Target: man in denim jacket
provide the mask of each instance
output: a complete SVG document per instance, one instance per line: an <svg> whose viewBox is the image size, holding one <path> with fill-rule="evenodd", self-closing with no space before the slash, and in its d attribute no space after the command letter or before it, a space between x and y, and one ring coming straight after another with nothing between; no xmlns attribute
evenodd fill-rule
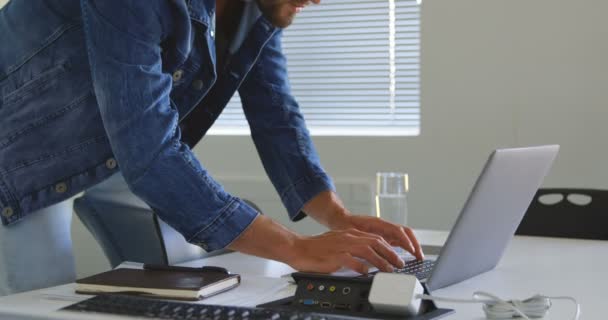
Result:
<svg viewBox="0 0 608 320"><path fill-rule="evenodd" d="M281 50L281 29L287 27L310 0L264 0L248 1L226 0L12 0L0 12L0 210L3 225L0 229L0 295L74 280L74 271L69 235L70 207L65 200L113 175L189 241L210 251L226 247L239 251L284 262L298 270L329 272L345 267L364 273L368 267L357 258L365 259L383 271L404 264L390 247L397 244L421 259L422 252L411 230L374 217L353 215L339 201L330 178L322 168L297 104L290 93L285 60ZM210 176L191 151L219 115L237 89L240 95L253 139L263 164L291 219L295 221L309 215L332 231L316 236L298 235L259 213L240 199L229 194Z"/></svg>

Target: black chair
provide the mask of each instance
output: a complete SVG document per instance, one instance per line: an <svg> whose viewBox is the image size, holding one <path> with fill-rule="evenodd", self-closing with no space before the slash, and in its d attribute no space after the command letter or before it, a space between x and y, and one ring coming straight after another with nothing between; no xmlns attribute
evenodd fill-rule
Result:
<svg viewBox="0 0 608 320"><path fill-rule="evenodd" d="M522 235L556 237L603 240L608 240L608 190L586 189L568 189L549 188L538 190L515 234Z"/></svg>
<svg viewBox="0 0 608 320"><path fill-rule="evenodd" d="M231 251L226 249L212 252L207 252L195 245L188 243L181 234L163 221L151 210L139 207L124 205L89 197L86 194L74 200L74 210L78 217L98 242L113 268L125 261L171 265L192 260L227 253ZM260 212L259 208L249 201L243 200L246 202Z"/></svg>

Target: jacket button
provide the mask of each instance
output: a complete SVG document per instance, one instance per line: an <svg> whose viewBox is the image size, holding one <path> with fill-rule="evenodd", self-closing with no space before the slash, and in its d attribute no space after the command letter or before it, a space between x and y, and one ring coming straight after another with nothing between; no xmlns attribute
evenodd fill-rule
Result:
<svg viewBox="0 0 608 320"><path fill-rule="evenodd" d="M62 182L55 185L55 192L59 193L63 193L67 191L67 184Z"/></svg>
<svg viewBox="0 0 608 320"><path fill-rule="evenodd" d="M196 80L192 83L192 87L196 90L200 90L199 91L203 88L204 84L202 80Z"/></svg>
<svg viewBox="0 0 608 320"><path fill-rule="evenodd" d="M112 169L116 168L117 164L116 160L113 158L109 158L105 163L105 164L108 169Z"/></svg>
<svg viewBox="0 0 608 320"><path fill-rule="evenodd" d="M181 79L183 75L183 70L180 69L180 70L175 71L172 76L173 81L176 82L180 80L181 80Z"/></svg>
<svg viewBox="0 0 608 320"><path fill-rule="evenodd" d="M2 215L7 218L10 218L14 213L13 209L11 207L7 207L2 210Z"/></svg>

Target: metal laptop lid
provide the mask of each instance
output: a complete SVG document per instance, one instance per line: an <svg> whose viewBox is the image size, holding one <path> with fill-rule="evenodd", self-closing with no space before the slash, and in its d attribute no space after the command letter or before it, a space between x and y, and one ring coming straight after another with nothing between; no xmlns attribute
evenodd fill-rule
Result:
<svg viewBox="0 0 608 320"><path fill-rule="evenodd" d="M552 164L559 149L558 145L543 146L495 150L488 159L439 255L431 275L427 281L427 288L432 291L467 279L492 269L497 265L509 241L513 236L526 211Z"/></svg>

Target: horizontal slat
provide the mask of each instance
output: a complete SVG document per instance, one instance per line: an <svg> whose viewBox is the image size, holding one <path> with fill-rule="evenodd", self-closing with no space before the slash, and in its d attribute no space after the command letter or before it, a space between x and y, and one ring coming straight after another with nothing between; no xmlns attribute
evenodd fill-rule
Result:
<svg viewBox="0 0 608 320"><path fill-rule="evenodd" d="M332 85L332 90L387 90L388 88L385 83L367 83L359 84L361 83L356 83L342 84L338 83ZM307 84L298 84L295 88L292 83L292 91L307 91L314 95L314 91L321 91L326 90L327 86L322 84L314 83Z"/></svg>
<svg viewBox="0 0 608 320"><path fill-rule="evenodd" d="M314 58L311 54L297 53L286 53L289 59L293 60L308 61L318 61L319 59L334 60L339 60L341 56L344 59L359 59L359 61L365 61L376 62L372 59L387 59L390 53L381 51L373 52L354 52L350 53L346 50L343 51L339 52L315 53ZM408 55L402 55L402 57L418 57L418 55L413 53ZM366 59L361 59L364 53Z"/></svg>
<svg viewBox="0 0 608 320"><path fill-rule="evenodd" d="M399 50L399 46L398 45L395 53L395 57L398 58L406 58L419 57L420 55L420 51L405 51Z"/></svg>
<svg viewBox="0 0 608 320"><path fill-rule="evenodd" d="M383 97L379 96L371 96L367 97L357 96L348 97L328 96L324 96L318 97L314 95L294 95L294 96L299 103L313 103L321 105L322 103L339 102L355 102L359 101L366 102L378 102L389 103L389 94Z"/></svg>
<svg viewBox="0 0 608 320"><path fill-rule="evenodd" d="M386 31L382 32L373 32L342 34L330 34L326 33L315 35L311 35L307 34L303 35L293 35L293 34L283 38L283 47L287 44L298 43L302 42L317 43L323 43L328 41L330 42L338 40L350 41L359 41L374 40L382 38L389 39Z"/></svg>
<svg viewBox="0 0 608 320"><path fill-rule="evenodd" d="M381 18L389 14L389 8L387 4L386 6L375 6L342 8L337 10L333 10L326 8L318 10L313 10L306 8L298 15L294 18L294 24L299 24L308 23L312 20L316 22L323 19L333 19L354 20L369 17L377 17Z"/></svg>
<svg viewBox="0 0 608 320"><path fill-rule="evenodd" d="M362 20L350 22L343 22L323 21L321 25L317 25L317 27L325 29L357 29L361 32L365 32L365 28L364 30L363 27L381 27L388 26L387 20L374 20L373 18L369 20ZM295 23L289 27L290 31L289 32L306 32L311 27L305 24L299 25ZM395 23L400 23L404 25L418 25L414 22L408 21L404 21ZM286 32L284 36L288 36L288 32Z"/></svg>
<svg viewBox="0 0 608 320"><path fill-rule="evenodd" d="M412 119L410 120L385 120L371 121L359 120L345 121L325 120L307 121L307 124L311 126L388 126L392 125L401 126L406 126L410 125L413 126L419 124L419 120Z"/></svg>
<svg viewBox="0 0 608 320"><path fill-rule="evenodd" d="M306 119L309 119L310 114L314 114L322 116L331 115L345 115L343 108L325 108L327 109L309 110L309 109L303 112L306 114ZM354 114L358 114L365 115L369 114L373 115L377 115L381 112L382 113L387 113L391 111L387 108L380 109L378 108L373 108L369 109L349 109L349 115ZM227 109L221 114L227 119L243 118L243 114L242 109L238 108L232 109ZM400 115L408 114L413 115L418 115L418 108L414 108L407 110L403 110L398 113Z"/></svg>
<svg viewBox="0 0 608 320"><path fill-rule="evenodd" d="M420 10L419 6L404 6L400 5L402 2L398 0L396 2L395 13L398 19L400 14L416 14L419 18Z"/></svg>
<svg viewBox="0 0 608 320"><path fill-rule="evenodd" d="M306 78L298 78L298 76L294 76L291 80L292 87L296 87L302 84L325 84L329 85L334 84L360 83L362 84L385 83L389 83L388 75L384 77L344 77L336 78L328 77Z"/></svg>
<svg viewBox="0 0 608 320"><path fill-rule="evenodd" d="M337 122L358 121L381 121L404 120L414 120L419 119L419 113L410 112L392 113L387 109L380 113L376 112L368 113L363 112L346 114L342 113L325 114L314 112L310 112L307 110L302 110L306 121L321 121L330 119ZM241 112L225 112L221 114L221 118L227 121L236 121L245 119L241 109Z"/></svg>
<svg viewBox="0 0 608 320"><path fill-rule="evenodd" d="M420 60L419 55L418 56L404 57L396 57L395 62L398 66L401 65L407 65L409 64L414 65L418 65L420 64Z"/></svg>
<svg viewBox="0 0 608 320"><path fill-rule="evenodd" d="M407 19L401 19L398 17L396 17L395 25L397 29L402 26L419 26L421 21L412 19L413 20Z"/></svg>
<svg viewBox="0 0 608 320"><path fill-rule="evenodd" d="M406 127L411 126L418 126L421 119L388 120L385 119L381 120L375 120L371 121L361 120L341 121L331 120L314 120L306 121L308 128L322 126L340 127L357 126L355 127L396 126L402 126ZM248 127L246 120L237 120L221 119L221 118L217 121L223 121L225 126L239 126Z"/></svg>
<svg viewBox="0 0 608 320"><path fill-rule="evenodd" d="M420 122L419 120L409 120L387 121L358 121L340 122L331 120L329 121L307 121L307 126L312 133L315 128L326 127L340 129L340 127L347 128L351 127L364 129L368 127L371 128L376 128L396 127L404 129L405 128L413 128L418 129ZM237 127L248 128L246 120L240 121L224 121L224 126L231 127ZM212 129L219 129L215 125Z"/></svg>
<svg viewBox="0 0 608 320"><path fill-rule="evenodd" d="M298 68L288 68L289 72L294 75L289 79L304 78L333 77L335 78L350 77L363 77L367 76L372 77L387 77L389 74L389 70L383 69L379 69L375 70L371 69L365 70L356 69L352 70L325 70L321 68L315 68L309 71L298 70ZM410 77L417 82L419 81L420 71L415 69L400 68L396 68L397 80L401 77Z"/></svg>
<svg viewBox="0 0 608 320"><path fill-rule="evenodd" d="M353 41L341 41L337 40L330 44L320 45L315 46L309 43L299 43L284 46L284 50L287 55L293 54L295 51L299 54L314 54L333 53L356 52L366 53L367 52L385 52L389 50L389 43L388 39L379 39L375 41L368 40L366 41L362 41L358 44ZM413 43L411 44L405 41L401 43L396 43L396 50L403 52L406 51L419 52L420 48L419 44Z"/></svg>
<svg viewBox="0 0 608 320"><path fill-rule="evenodd" d="M372 5L376 6L380 5L384 5L388 6L389 4L387 0L331 0L327 1L322 1L321 5L313 5L306 7L312 9L317 10L321 8L348 8L352 6L368 5Z"/></svg>
<svg viewBox="0 0 608 320"><path fill-rule="evenodd" d="M346 66L352 66L358 68L359 66L366 67L380 66L384 65L384 67L388 68L388 60L374 59L376 60L370 62L368 58L355 58L339 60L306 60L306 61L294 59L287 57L287 64L289 68L298 67L325 67L327 66L332 67L336 66L339 68ZM413 69L420 69L420 57L411 57L407 58L399 58L394 60L398 71L400 68Z"/></svg>
<svg viewBox="0 0 608 320"><path fill-rule="evenodd" d="M384 100L350 101L307 101L295 96L296 100L300 104L301 108L313 110L322 110L317 112L326 112L324 110L332 110L332 112L336 112L347 113L351 110L358 110L353 113L359 113L363 110L389 110L389 101L388 97ZM397 112L410 113L419 108L420 101L418 100L406 101L404 100L394 101L397 108ZM240 110L242 109L240 101L233 100L227 105L226 109L236 109Z"/></svg>
<svg viewBox="0 0 608 320"><path fill-rule="evenodd" d="M301 90L292 89L291 91L294 96L299 97L309 96L322 97L336 97L341 98L345 96L353 96L357 97L361 99L365 97L370 97L370 99L378 99L379 97L388 99L390 93L388 87L376 90L366 90L362 89L356 90L313 90ZM401 93L397 91L398 97Z"/></svg>
<svg viewBox="0 0 608 320"><path fill-rule="evenodd" d="M311 108L301 107L303 113L308 115L313 114L337 114L341 115L350 114L385 114L392 113L387 103L380 107L374 108L354 107L350 104L346 104L337 107L329 106L324 107L318 106L315 108ZM393 113L400 115L413 114L419 114L419 110L418 103L413 103L414 107L404 107L399 104ZM222 114L226 113L228 115L237 115L241 117L243 113L242 106L235 104L226 108Z"/></svg>
<svg viewBox="0 0 608 320"><path fill-rule="evenodd" d="M369 46L375 46L381 48L387 48L389 44L389 40L387 36L387 38L376 37L375 39L359 40L343 40L338 38L331 40L323 42L314 42L310 41L302 42L293 42L289 43L285 42L283 44L283 49L287 52L299 49L303 51L310 51L310 49L324 48L328 48L332 50L340 51L340 48L364 47Z"/></svg>
<svg viewBox="0 0 608 320"><path fill-rule="evenodd" d="M302 74L298 74L291 77L290 78L292 85L316 83L327 83L329 84L336 83L387 83L390 81L388 71L379 72L365 71L363 72L350 72L340 75L336 73L325 72L321 72Z"/></svg>
<svg viewBox="0 0 608 320"><path fill-rule="evenodd" d="M296 73L301 74L321 72L347 72L351 71L355 72L360 71L383 71L388 72L390 69L389 65L385 63L375 64L374 65L368 64L342 65L326 65L322 66L316 65L301 66L303 65L295 66L291 65L288 61L289 68L289 72L292 74Z"/></svg>
<svg viewBox="0 0 608 320"><path fill-rule="evenodd" d="M282 38L283 42L288 41L290 37L304 37L308 36L331 35L346 35L369 34L388 33L389 27L388 23L382 25L371 27L366 28L365 30L361 30L361 28L335 29L315 28L309 28L303 32L290 31L291 27L287 28L284 32Z"/></svg>
<svg viewBox="0 0 608 320"><path fill-rule="evenodd" d="M358 65L362 64L371 65L376 65L380 63L387 65L387 60L382 60L379 58L373 61L368 58L364 58L359 55L351 58L346 58L339 60L325 60L310 58L306 60L304 59L298 59L295 57L287 56L287 62L288 66L324 66L331 65L329 66L340 65ZM413 60L418 61L420 58L407 58L405 59L401 59L401 61L406 61ZM385 58L389 55L384 54L383 58ZM398 63L399 59L395 61ZM415 64L419 64L417 61Z"/></svg>
<svg viewBox="0 0 608 320"><path fill-rule="evenodd" d="M385 0L329 0L327 1L322 1L320 5L314 5L311 7L319 7L332 5L337 6L347 6L352 4L365 3L389 3ZM418 6L417 5L417 3L413 0L398 0L396 1L401 1L402 5Z"/></svg>
<svg viewBox="0 0 608 320"><path fill-rule="evenodd" d="M384 95L388 96L390 93L390 89L389 82L381 83L376 83L377 87L373 89L369 88L366 89L362 88L361 83L344 83L344 82L332 84L320 83L319 82L303 83L300 82L293 85L291 91L295 94L303 95L326 96L339 96L340 93L345 94L351 93L357 96L363 95L354 91L374 92L374 95ZM405 90L418 89L420 88L420 81L412 82L399 81L395 83L397 95L406 94Z"/></svg>
<svg viewBox="0 0 608 320"><path fill-rule="evenodd" d="M327 121L342 122L363 121L372 122L376 121L405 120L417 120L419 116L416 114L361 114L312 114L304 112L303 111L306 122L317 121Z"/></svg>

